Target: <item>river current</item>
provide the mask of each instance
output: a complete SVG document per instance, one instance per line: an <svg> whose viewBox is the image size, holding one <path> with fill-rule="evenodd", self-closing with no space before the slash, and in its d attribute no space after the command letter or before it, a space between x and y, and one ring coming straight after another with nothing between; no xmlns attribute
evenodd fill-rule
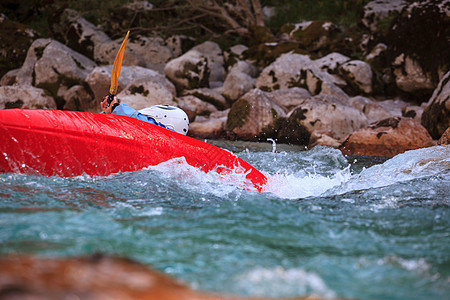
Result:
<svg viewBox="0 0 450 300"><path fill-rule="evenodd" d="M48 257L67 257L85 255L99 252L126 256L183 281L194 289L247 296L287 297L315 295L326 298L387 299L449 299L450 291L450 146L439 146L406 152L390 159L361 157L345 157L337 150L321 146L308 151L299 147L260 143L224 142L210 141L221 147L230 150L257 168L270 179L263 193L244 190L237 185L242 173L223 178L212 173L206 174L181 162L169 162L134 172L115 174L105 177L80 176L72 178L27 176L12 174L0 174L0 254L30 254Z"/></svg>

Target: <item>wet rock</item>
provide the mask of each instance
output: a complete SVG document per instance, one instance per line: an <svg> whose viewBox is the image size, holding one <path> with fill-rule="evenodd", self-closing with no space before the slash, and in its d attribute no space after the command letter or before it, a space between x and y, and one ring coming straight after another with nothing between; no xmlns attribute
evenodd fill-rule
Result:
<svg viewBox="0 0 450 300"><path fill-rule="evenodd" d="M121 91L117 96L121 103L126 104L135 109L138 110L151 106L159 104L166 104L170 105L177 106L173 93L163 84L157 81L151 81L142 79L134 81Z"/></svg>
<svg viewBox="0 0 450 300"><path fill-rule="evenodd" d="M13 86L4 86L0 87L0 109L22 108L25 109L56 109L56 105L54 99L46 94L44 90L32 86L20 85L15 85Z"/></svg>
<svg viewBox="0 0 450 300"><path fill-rule="evenodd" d="M308 148L310 149L316 146L326 146L330 147L337 148L341 145L341 142L331 137L332 133L328 131L314 130L311 134L309 141Z"/></svg>
<svg viewBox="0 0 450 300"><path fill-rule="evenodd" d="M438 145L450 145L450 126L442 135L438 142Z"/></svg>
<svg viewBox="0 0 450 300"><path fill-rule="evenodd" d="M182 283L166 275L156 272L141 264L125 258L97 254L86 257L64 258L55 259L18 256L11 256L0 258L0 297L5 300L20 299L35 300L80 299L97 300L104 299L127 300L223 300L241 300L245 298L194 291ZM291 299L320 300L316 297L300 297ZM251 298L255 300L264 300L261 298Z"/></svg>
<svg viewBox="0 0 450 300"><path fill-rule="evenodd" d="M191 89L206 87L209 87L210 75L210 71L207 57L198 51L194 50L190 50L181 56L170 61L166 65L164 69L165 75L174 83L178 90Z"/></svg>
<svg viewBox="0 0 450 300"><path fill-rule="evenodd" d="M94 61L101 62L97 59L99 56L99 49L102 45L111 43L111 39L99 28L82 17L77 11L70 9L66 9L60 14L56 14L51 18L49 18L51 31L57 39L64 42L68 47L77 52L86 56Z"/></svg>
<svg viewBox="0 0 450 300"><path fill-rule="evenodd" d="M307 90L302 88L295 87L288 89L282 89L267 93L267 96L275 103L284 109L285 112L287 113L302 103L308 98L312 97L311 93Z"/></svg>
<svg viewBox="0 0 450 300"><path fill-rule="evenodd" d="M410 118L405 118L395 117L376 122L365 128L358 130L350 135L340 148L343 154L359 155L376 156L391 157L409 150L433 146L436 144L423 126L418 122Z"/></svg>
<svg viewBox="0 0 450 300"><path fill-rule="evenodd" d="M323 133L328 133L332 139L338 140L359 129L368 125L368 121L365 115L354 107L342 102L339 98L329 95L318 95L313 97L306 99L287 115L287 123L283 125L279 131L278 140L285 141L294 144L308 145L310 134L315 131L319 131ZM297 138L292 136L300 136ZM305 133L306 130L309 134Z"/></svg>
<svg viewBox="0 0 450 300"><path fill-rule="evenodd" d="M228 109L230 105L229 104L225 98L220 92L215 89L204 88L200 88L198 89L188 90L184 90L181 94L181 96L185 96L190 95L195 96L195 97L200 99L204 102L209 103L213 105L219 110L223 110Z"/></svg>
<svg viewBox="0 0 450 300"><path fill-rule="evenodd" d="M266 93L258 89L253 89L247 93L233 104L228 115L226 127L228 131L232 132L237 138L244 140L256 140L263 137L272 137L276 128L276 122L278 118L286 116L283 109L269 99Z"/></svg>
<svg viewBox="0 0 450 300"><path fill-rule="evenodd" d="M373 101L368 98L361 96L357 96L349 99L347 103L358 109L360 111L365 114L368 120L369 124L377 121L389 118L395 116L387 110L385 107L377 102Z"/></svg>
<svg viewBox="0 0 450 300"><path fill-rule="evenodd" d="M346 62L342 65L340 69L343 76L347 81L350 85L356 88L356 92L361 92L365 94L370 94L372 91L372 71L370 65L365 62L358 60L351 60L353 61Z"/></svg>
<svg viewBox="0 0 450 300"><path fill-rule="evenodd" d="M373 33L381 31L387 28L382 28L384 24L390 20L402 11L404 7L408 5L408 2L403 0L376 0L372 1L365 5L362 19L361 23Z"/></svg>
<svg viewBox="0 0 450 300"><path fill-rule="evenodd" d="M428 103L422 115L421 122L431 135L434 139L438 139L450 125L450 72L448 72L439 83Z"/></svg>
<svg viewBox="0 0 450 300"><path fill-rule="evenodd" d="M118 91L119 93L129 85L139 81L154 82L168 90L175 98L176 92L175 86L163 75L153 70L137 66L122 66L118 82ZM112 65L95 67L86 79L86 81L92 91L95 100L100 102L109 91L110 83L110 78L112 70Z"/></svg>
<svg viewBox="0 0 450 300"><path fill-rule="evenodd" d="M226 136L225 131L226 124L228 116L230 109L226 109L228 110L214 112L207 116L197 116L194 122L191 123L189 127L189 135L198 138L206 138L215 139L222 138Z"/></svg>

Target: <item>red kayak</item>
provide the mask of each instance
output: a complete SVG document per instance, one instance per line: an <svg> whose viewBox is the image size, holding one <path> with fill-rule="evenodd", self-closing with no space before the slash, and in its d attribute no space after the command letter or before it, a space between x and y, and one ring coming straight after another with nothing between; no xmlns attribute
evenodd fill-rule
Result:
<svg viewBox="0 0 450 300"><path fill-rule="evenodd" d="M116 115L53 110L7 109L0 111L0 173L16 173L49 176L71 177L84 174L102 176L120 172L135 171L150 166L154 166L174 158L184 157L188 164L205 172L213 171L224 176L233 172L245 173L248 181L247 188L256 188L259 192L267 181L266 177L252 166L228 151L209 144L133 118Z"/></svg>

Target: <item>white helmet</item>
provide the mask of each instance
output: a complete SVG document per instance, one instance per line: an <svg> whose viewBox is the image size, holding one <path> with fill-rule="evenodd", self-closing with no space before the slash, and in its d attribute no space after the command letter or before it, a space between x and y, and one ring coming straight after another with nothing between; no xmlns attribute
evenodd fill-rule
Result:
<svg viewBox="0 0 450 300"><path fill-rule="evenodd" d="M186 135L188 131L189 124L189 120L187 114L180 108L169 105L157 105L149 107L139 110L140 113L148 116L163 124L168 128L173 130L181 134Z"/></svg>

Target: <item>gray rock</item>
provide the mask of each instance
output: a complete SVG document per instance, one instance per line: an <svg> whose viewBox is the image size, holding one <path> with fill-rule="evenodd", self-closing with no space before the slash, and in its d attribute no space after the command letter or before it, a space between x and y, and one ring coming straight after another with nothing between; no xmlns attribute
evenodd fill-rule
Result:
<svg viewBox="0 0 450 300"><path fill-rule="evenodd" d="M272 136L274 134L275 126L275 122L278 118L286 116L283 109L269 99L266 93L258 89L253 89L247 93L232 105L228 117L226 126L228 131L232 132L237 138L244 140L256 140L260 137Z"/></svg>
<svg viewBox="0 0 450 300"><path fill-rule="evenodd" d="M119 78L118 92L126 88L127 86L136 82L146 81L151 82L155 82L163 86L175 97L176 93L175 86L163 75L153 70L137 66L122 66ZM93 69L86 79L87 82L94 95L94 98L98 101L102 100L104 96L108 94L110 85L110 78L112 69L112 65L107 66L100 66Z"/></svg>
<svg viewBox="0 0 450 300"><path fill-rule="evenodd" d="M296 87L288 89L280 89L266 94L272 101L278 105L283 108L286 113L290 112L291 110L299 105L309 98L313 96L311 94L308 90L301 88Z"/></svg>
<svg viewBox="0 0 450 300"><path fill-rule="evenodd" d="M175 57L171 47L161 37L145 37L139 35L128 41L124 52L123 65L134 66L139 66L155 70L163 74L165 65L169 60ZM104 64L113 64L118 51L123 41L123 37L110 42L99 45L98 50L95 56L95 60Z"/></svg>
<svg viewBox="0 0 450 300"><path fill-rule="evenodd" d="M218 110L215 106L196 97L192 95L186 95L188 96L177 97L178 106L182 107L180 108L186 107L190 107L194 108L195 115L208 115L214 112L218 111Z"/></svg>
<svg viewBox="0 0 450 300"><path fill-rule="evenodd" d="M56 105L53 98L45 94L44 90L28 85L16 85L12 86L4 86L0 87L0 109L16 108L31 109L56 109Z"/></svg>
<svg viewBox="0 0 450 300"><path fill-rule="evenodd" d="M219 92L217 89L201 88L198 89L189 90L185 90L181 92L181 96L183 96L192 95L198 98L207 103L209 103L213 105L219 110L224 110L230 106L224 96L221 95L222 91Z"/></svg>
<svg viewBox="0 0 450 300"><path fill-rule="evenodd" d="M343 64L340 69L343 76L352 86L354 86L361 92L368 94L372 92L372 80L373 74L370 65L365 62L358 60L353 60Z"/></svg>
<svg viewBox="0 0 450 300"><path fill-rule="evenodd" d="M432 90L435 88L435 84L434 84L430 74L424 71L418 62L408 56L402 54L397 57L393 63L395 79L397 87L402 90L406 92L412 93L416 91L425 90Z"/></svg>
<svg viewBox="0 0 450 300"><path fill-rule="evenodd" d="M99 56L99 47L105 44L109 44L111 40L100 28L89 22L81 16L77 11L70 9L66 9L59 17L59 19L51 25L53 33L70 48L94 60Z"/></svg>
<svg viewBox="0 0 450 300"><path fill-rule="evenodd" d="M167 63L164 69L165 75L176 85L179 90L200 88L203 87L209 87L210 75L210 70L208 64L208 60L206 56L195 50L191 50L177 58L173 59Z"/></svg>
<svg viewBox="0 0 450 300"><path fill-rule="evenodd" d="M197 51L206 57L208 61L208 66L210 71L209 82L223 82L225 78L224 60L223 53L218 44L210 41L207 41L203 43L192 48L192 50Z"/></svg>
<svg viewBox="0 0 450 300"><path fill-rule="evenodd" d="M74 80L83 81L97 65L91 60L85 56L74 51L57 41L53 40L42 49L42 56L37 59L34 65L35 86L41 85L56 84L60 83L65 80Z"/></svg>
<svg viewBox="0 0 450 300"><path fill-rule="evenodd" d="M357 96L349 99L347 103L358 109L360 111L365 114L367 118L369 123L371 123L385 119L395 116L387 110L384 106L363 96Z"/></svg>
<svg viewBox="0 0 450 300"><path fill-rule="evenodd" d="M290 121L291 127L286 128L280 132L280 136L286 136L297 130L306 130L310 133L317 131L326 133L334 139L338 140L359 129L368 125L368 121L365 115L357 109L343 102L337 97L330 95L318 95L304 100L303 103L294 108L287 116L288 121ZM308 144L310 141L299 141L300 144Z"/></svg>
<svg viewBox="0 0 450 300"><path fill-rule="evenodd" d="M361 21L363 25L367 28L372 32L378 32L378 27L381 21L401 12L408 4L408 2L403 0L376 0L372 1L365 5L364 10L363 17Z"/></svg>
<svg viewBox="0 0 450 300"><path fill-rule="evenodd" d="M256 86L258 88L267 91L271 91L279 89L287 89L293 87L300 87L308 89L312 95L323 94L330 94L343 99L347 99L348 97L336 84L337 82L335 78L329 74L321 70L308 56L292 53L283 54L271 64L263 70L257 79Z"/></svg>
<svg viewBox="0 0 450 300"><path fill-rule="evenodd" d="M230 109L226 109L228 110L214 112L207 116L197 116L194 122L191 123L189 127L189 135L199 138L219 138L225 136L225 128L228 116Z"/></svg>
<svg viewBox="0 0 450 300"><path fill-rule="evenodd" d="M256 80L249 75L236 69L232 69L228 74L225 80L223 87L223 93L226 97L232 101L236 101L240 97L255 87Z"/></svg>
<svg viewBox="0 0 450 300"><path fill-rule="evenodd" d="M137 110L143 109L143 108L159 104L166 104L170 105L177 106L173 93L163 84L157 81L152 81L141 79L142 80L137 80L130 84L123 90L117 95L121 103L124 103Z"/></svg>
<svg viewBox="0 0 450 300"><path fill-rule="evenodd" d="M76 85L71 87L64 92L62 96L65 102L64 106L64 110L80 111L89 112L101 112L100 103L88 92L84 86L80 85Z"/></svg>

